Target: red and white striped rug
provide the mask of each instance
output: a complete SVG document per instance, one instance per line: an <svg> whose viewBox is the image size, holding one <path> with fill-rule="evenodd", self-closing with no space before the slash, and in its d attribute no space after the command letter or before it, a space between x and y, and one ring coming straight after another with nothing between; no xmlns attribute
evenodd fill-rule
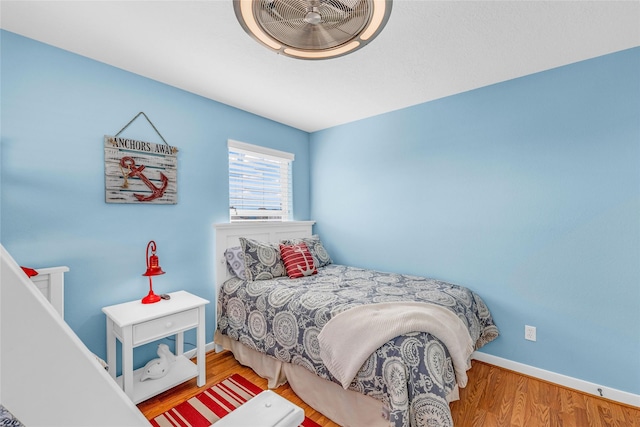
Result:
<svg viewBox="0 0 640 427"><path fill-rule="evenodd" d="M259 393L263 390L240 375L235 374L202 392L149 421L153 427L207 427L235 409ZM308 427L319 427L319 425L306 416L301 426Z"/></svg>

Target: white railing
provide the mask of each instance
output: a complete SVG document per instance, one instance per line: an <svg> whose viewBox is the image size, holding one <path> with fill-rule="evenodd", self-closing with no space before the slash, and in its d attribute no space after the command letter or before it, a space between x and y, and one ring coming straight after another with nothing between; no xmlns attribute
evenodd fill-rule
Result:
<svg viewBox="0 0 640 427"><path fill-rule="evenodd" d="M94 356L65 322L45 297L27 277L4 247L0 244L0 403L26 426L105 427L149 426L148 421L98 362Z"/></svg>

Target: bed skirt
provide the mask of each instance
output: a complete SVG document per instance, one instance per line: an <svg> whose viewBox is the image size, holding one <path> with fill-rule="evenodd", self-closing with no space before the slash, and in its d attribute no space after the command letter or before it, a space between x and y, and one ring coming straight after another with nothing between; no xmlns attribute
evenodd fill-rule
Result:
<svg viewBox="0 0 640 427"><path fill-rule="evenodd" d="M269 388L272 389L288 382L295 393L310 406L341 426L356 426L389 427L383 402L351 390L345 390L338 384L324 379L317 376L303 367L280 361L272 357L258 352L216 331L214 341L215 343L232 352L240 364L251 367L260 377L267 379Z"/></svg>

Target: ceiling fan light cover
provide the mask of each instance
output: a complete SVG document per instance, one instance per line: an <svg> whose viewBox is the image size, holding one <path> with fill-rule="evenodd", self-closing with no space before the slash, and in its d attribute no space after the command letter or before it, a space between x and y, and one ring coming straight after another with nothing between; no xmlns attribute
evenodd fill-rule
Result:
<svg viewBox="0 0 640 427"><path fill-rule="evenodd" d="M355 51L365 46L379 34L388 21L392 6L392 0L233 0L236 17L244 30L251 36L266 47L280 54L294 58L311 60L335 58Z"/></svg>

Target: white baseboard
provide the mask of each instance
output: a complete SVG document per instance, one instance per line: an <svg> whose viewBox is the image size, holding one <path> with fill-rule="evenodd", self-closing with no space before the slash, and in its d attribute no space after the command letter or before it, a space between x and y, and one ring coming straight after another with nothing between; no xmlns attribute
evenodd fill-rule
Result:
<svg viewBox="0 0 640 427"><path fill-rule="evenodd" d="M619 390L560 374L531 366L499 357L476 351L472 355L472 359L484 362L529 376L593 395L598 396L632 406L640 407L640 395L635 394Z"/></svg>
<svg viewBox="0 0 640 427"><path fill-rule="evenodd" d="M472 359L480 361L526 375L586 393L601 397L628 405L640 407L640 395L627 392L582 380L513 361L481 352L477 351L472 354ZM222 350L213 342L208 342L205 347L206 353L214 350L218 352ZM195 357L197 350L193 349L185 352L185 357L190 358Z"/></svg>
<svg viewBox="0 0 640 427"><path fill-rule="evenodd" d="M217 345L213 342L210 342L205 345L205 353L207 353L215 349L217 353L221 350L215 346ZM184 356L189 359L190 359L196 356L196 350L195 348L184 352Z"/></svg>

